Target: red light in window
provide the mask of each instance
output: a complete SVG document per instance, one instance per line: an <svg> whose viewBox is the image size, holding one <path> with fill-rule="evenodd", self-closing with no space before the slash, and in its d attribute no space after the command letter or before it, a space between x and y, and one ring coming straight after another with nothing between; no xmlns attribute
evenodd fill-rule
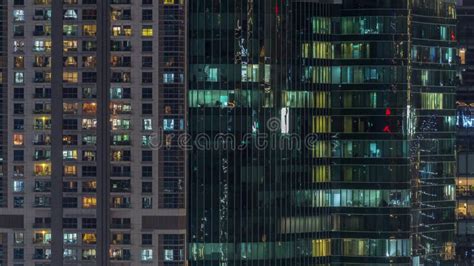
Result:
<svg viewBox="0 0 474 266"><path fill-rule="evenodd" d="M454 32L451 32L451 40L454 41L456 40L456 37Z"/></svg>
<svg viewBox="0 0 474 266"><path fill-rule="evenodd" d="M383 131L387 133L391 133L390 127L388 125L384 127Z"/></svg>
<svg viewBox="0 0 474 266"><path fill-rule="evenodd" d="M386 116L390 116L391 114L391 109L390 108L386 108L385 114Z"/></svg>
<svg viewBox="0 0 474 266"><path fill-rule="evenodd" d="M279 9L278 2L275 7L275 13L278 17L279 13Z"/></svg>

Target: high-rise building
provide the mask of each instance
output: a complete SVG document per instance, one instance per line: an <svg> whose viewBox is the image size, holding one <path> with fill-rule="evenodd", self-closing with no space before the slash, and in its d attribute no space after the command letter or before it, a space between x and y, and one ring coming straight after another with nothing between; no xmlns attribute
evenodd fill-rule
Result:
<svg viewBox="0 0 474 266"><path fill-rule="evenodd" d="M189 131L195 143L189 157L189 257L191 265L303 265L328 264L330 251L329 229L330 217L327 208L319 208L328 189L329 157L329 83L329 57L309 57L309 47L329 40L330 26L330 5L317 1L229 1L189 1L190 18L189 23ZM304 147L304 138L312 135L321 137L318 148L314 150ZM322 49L318 54L327 55Z"/></svg>
<svg viewBox="0 0 474 266"><path fill-rule="evenodd" d="M458 128L457 135L457 178L456 182L457 186L457 229L456 248L457 262L461 265L465 265L474 264L474 257L473 259L474 248L473 244L474 236L474 186L474 143L472 139L474 136L474 117L471 115L474 110L474 38L474 1L465 1L461 2L457 9L458 21L458 25L459 61L460 65L459 70L460 83L457 90L456 101L457 99L457 124Z"/></svg>
<svg viewBox="0 0 474 266"><path fill-rule="evenodd" d="M455 154L456 18L455 1L368 1L353 0L331 1L249 1L194 1L190 3L189 96L189 126L194 145L189 157L189 260L194 265L246 264L255 265L309 265L320 264L345 265L412 265L439 263L446 265L454 256ZM274 142L306 140L309 134L319 139L309 147L271 146Z"/></svg>
<svg viewBox="0 0 474 266"><path fill-rule="evenodd" d="M57 0L0 0L0 265L157 265L161 266L288 265L450 265L454 258L455 203L456 177L455 144L456 121L461 128L471 125L468 97L460 96L464 103L456 120L457 55L462 63L469 61L469 41L465 42L457 53L456 0ZM458 189L467 192L457 208L459 216L458 231L468 243L470 226L470 143L463 138L459 143ZM469 75L463 75L463 83L468 85Z"/></svg>
<svg viewBox="0 0 474 266"><path fill-rule="evenodd" d="M185 128L185 54L186 10L184 0L14 0L0 2L0 80L1 114L0 157L0 265L138 265L146 262L152 265L184 265L185 255L186 223L185 217L186 155L167 135L183 132ZM159 145L167 147L158 150Z"/></svg>

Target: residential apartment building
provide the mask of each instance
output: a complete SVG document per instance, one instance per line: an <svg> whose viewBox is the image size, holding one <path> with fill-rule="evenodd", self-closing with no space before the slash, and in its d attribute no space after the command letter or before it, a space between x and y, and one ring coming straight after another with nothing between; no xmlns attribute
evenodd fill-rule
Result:
<svg viewBox="0 0 474 266"><path fill-rule="evenodd" d="M107 1L85 0L17 0L1 2L2 111L2 174L0 178L0 265L140 265L144 263L152 265L184 265L186 229L185 212L185 153L164 134L178 134L185 130L185 3L181 0L117 0ZM167 149L158 149L158 145L165 145Z"/></svg>

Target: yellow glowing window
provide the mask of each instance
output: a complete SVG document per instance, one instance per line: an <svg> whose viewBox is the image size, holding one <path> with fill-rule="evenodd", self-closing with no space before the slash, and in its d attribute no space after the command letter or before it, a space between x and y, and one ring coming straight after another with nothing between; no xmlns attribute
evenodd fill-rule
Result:
<svg viewBox="0 0 474 266"><path fill-rule="evenodd" d="M24 135L22 134L14 134L13 137L13 144L16 145L23 145L24 143Z"/></svg>
<svg viewBox="0 0 474 266"><path fill-rule="evenodd" d="M314 167L313 168L313 182L317 183L320 182L328 182L329 180L330 167L325 165L319 165Z"/></svg>
<svg viewBox="0 0 474 266"><path fill-rule="evenodd" d="M331 254L331 244L329 239L320 239L316 240L313 240L312 243L312 255L313 257L317 257L330 256Z"/></svg>
<svg viewBox="0 0 474 266"><path fill-rule="evenodd" d="M64 72L63 75L63 82L68 83L77 83L78 81L78 72Z"/></svg>
<svg viewBox="0 0 474 266"><path fill-rule="evenodd" d="M309 43L303 43L302 46L302 57L305 58L309 58L309 53L310 55L309 50L310 46Z"/></svg>
<svg viewBox="0 0 474 266"><path fill-rule="evenodd" d="M82 236L82 242L85 244L96 244L96 234L94 233L84 233Z"/></svg>
<svg viewBox="0 0 474 266"><path fill-rule="evenodd" d="M327 108L328 106L328 92L324 92L318 91L319 92L315 92L315 98L314 96L315 103L314 107L319 108Z"/></svg>
<svg viewBox="0 0 474 266"><path fill-rule="evenodd" d="M77 41L73 41L69 40L67 41L63 41L63 47L65 52L72 51L77 51Z"/></svg>
<svg viewBox="0 0 474 266"><path fill-rule="evenodd" d="M40 164L35 164L34 167L34 174L37 176L47 176L51 175L51 164L47 163L42 163Z"/></svg>
<svg viewBox="0 0 474 266"><path fill-rule="evenodd" d="M332 53L331 44L328 42L313 42L313 52L312 56L313 58L322 59L328 59L332 58Z"/></svg>
<svg viewBox="0 0 474 266"><path fill-rule="evenodd" d="M461 48L459 51L460 63L462 64L466 64L466 50L465 48Z"/></svg>
<svg viewBox="0 0 474 266"><path fill-rule="evenodd" d="M83 196L82 201L83 208L95 208L96 206L96 198L94 197L84 197Z"/></svg>
<svg viewBox="0 0 474 266"><path fill-rule="evenodd" d="M330 132L330 118L327 116L314 116L313 119L313 133L326 133Z"/></svg>
<svg viewBox="0 0 474 266"><path fill-rule="evenodd" d="M112 29L112 35L115 36L120 36L122 31L120 26L113 26Z"/></svg>
<svg viewBox="0 0 474 266"><path fill-rule="evenodd" d="M174 4L174 0L164 0L164 4L166 5L170 5Z"/></svg>
<svg viewBox="0 0 474 266"><path fill-rule="evenodd" d="M66 56L66 59L64 63L64 66L68 66L72 67L77 66L77 58L72 56L68 56L67 58Z"/></svg>
<svg viewBox="0 0 474 266"><path fill-rule="evenodd" d="M83 108L82 106L83 112L83 113L88 114L95 114L97 109L97 106L95 102L90 102L92 103L83 103Z"/></svg>
<svg viewBox="0 0 474 266"><path fill-rule="evenodd" d="M152 26L143 26L142 31L142 37L152 37L153 35L153 30Z"/></svg>
<svg viewBox="0 0 474 266"><path fill-rule="evenodd" d="M443 109L443 94L441 93L421 93L421 108L424 109L432 110Z"/></svg>
<svg viewBox="0 0 474 266"><path fill-rule="evenodd" d="M95 36L97 31L96 25L83 25L83 35L86 36Z"/></svg>
<svg viewBox="0 0 474 266"><path fill-rule="evenodd" d="M132 36L132 30L131 26L125 26L124 25L123 30L125 36Z"/></svg>
<svg viewBox="0 0 474 266"><path fill-rule="evenodd" d="M75 165L65 165L63 169L64 173L64 175L71 176L75 176L77 172L77 169Z"/></svg>
<svg viewBox="0 0 474 266"><path fill-rule="evenodd" d="M313 152L313 156L314 158L318 158L331 157L329 156L330 148L330 142L328 141L316 141L312 146Z"/></svg>

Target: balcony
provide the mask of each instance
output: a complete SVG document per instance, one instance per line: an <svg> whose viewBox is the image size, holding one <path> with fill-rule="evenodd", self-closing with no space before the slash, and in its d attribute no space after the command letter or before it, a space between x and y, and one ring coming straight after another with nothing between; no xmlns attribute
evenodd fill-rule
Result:
<svg viewBox="0 0 474 266"><path fill-rule="evenodd" d="M112 229L131 229L131 224L117 223L112 223L110 227Z"/></svg>
<svg viewBox="0 0 474 266"><path fill-rule="evenodd" d="M33 223L33 228L36 229L47 229L51 228L51 223L41 222L43 223Z"/></svg>

